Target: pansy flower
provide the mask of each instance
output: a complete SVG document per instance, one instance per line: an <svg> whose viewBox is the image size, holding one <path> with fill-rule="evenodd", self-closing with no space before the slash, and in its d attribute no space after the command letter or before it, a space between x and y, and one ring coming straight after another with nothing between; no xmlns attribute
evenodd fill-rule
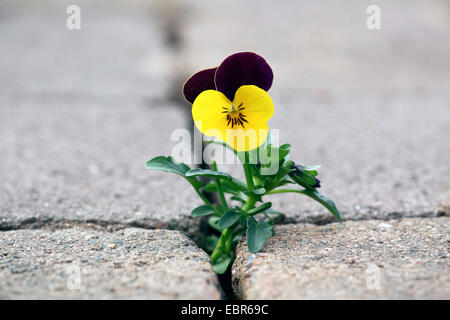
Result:
<svg viewBox="0 0 450 320"><path fill-rule="evenodd" d="M271 87L273 79L273 72L264 58L252 52L240 52L227 57L218 67L200 71L189 78L184 85L183 93L187 101L193 104L192 109L193 119L197 128L207 136L214 136L230 145L238 152L251 150L260 146L266 141L268 134L268 120L272 117L274 110L273 101L267 92Z"/></svg>

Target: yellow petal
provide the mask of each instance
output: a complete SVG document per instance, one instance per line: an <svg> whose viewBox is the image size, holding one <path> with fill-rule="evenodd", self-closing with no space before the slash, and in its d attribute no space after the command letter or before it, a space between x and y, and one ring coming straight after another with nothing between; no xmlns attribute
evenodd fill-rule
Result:
<svg viewBox="0 0 450 320"><path fill-rule="evenodd" d="M226 129L227 125L226 118L226 114L221 112L225 110L222 108L229 108L231 105L231 101L221 92L214 90L206 90L199 94L193 103L192 112L193 119L198 129L204 134L210 136L218 136L210 133L215 129L221 131Z"/></svg>
<svg viewBox="0 0 450 320"><path fill-rule="evenodd" d="M233 103L236 107L241 105L245 108L242 112L248 117L246 118L249 122L251 126L253 124L249 121L252 121L259 123L266 122L271 118L274 112L274 107L273 102L269 94L264 90L256 86L252 85L244 85L239 88L236 92Z"/></svg>
<svg viewBox="0 0 450 320"><path fill-rule="evenodd" d="M266 141L268 134L268 126L267 122L262 122L253 127L247 126L243 129L242 128L234 129L227 129L225 133L223 133L226 137L226 142L238 152L247 151L255 149L262 145Z"/></svg>

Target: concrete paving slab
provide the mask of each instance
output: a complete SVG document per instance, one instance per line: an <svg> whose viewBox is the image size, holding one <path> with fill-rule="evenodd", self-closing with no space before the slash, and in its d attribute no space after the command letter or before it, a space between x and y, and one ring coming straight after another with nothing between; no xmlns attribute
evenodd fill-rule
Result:
<svg viewBox="0 0 450 320"><path fill-rule="evenodd" d="M276 98L282 98L287 94L305 89L313 90L377 88L413 88L419 86L436 87L449 86L449 63L450 47L445 39L449 38L449 3L443 0L426 3L420 0L414 0L409 2L381 0L376 3L381 12L381 30L369 30L366 23L369 16L367 9L373 2L351 0L344 3L333 0L311 1L307 0L275 1L246 1L232 0L220 3L199 1L179 1L194 4L189 11L190 20L183 28L185 43L184 54L192 64L193 71L206 67L214 67L230 54L241 51L253 51L263 55L274 69L274 83L270 93Z"/></svg>
<svg viewBox="0 0 450 320"><path fill-rule="evenodd" d="M141 174L140 164L152 155L171 153L167 140L173 128L189 126L176 109L166 110L169 103L159 100L170 85L174 69L185 62L192 70L217 64L231 52L252 50L266 56L275 71L275 82L271 91L277 110L269 125L280 130L280 142L289 142L293 145L292 159L305 164L320 163L324 194L335 200L345 219L360 219L439 215L446 212L450 187L449 174L450 147L448 142L450 113L448 57L450 48L445 41L450 29L445 0L425 6L419 1L413 1L406 6L398 2L382 1L382 30L370 31L365 27L367 5L357 1L343 5L335 1L311 2L287 1L281 6L275 2L230 1L225 4L177 1L172 3L184 8L179 32L183 40L178 50L164 48L164 36L157 18L159 2L134 1L128 5L124 2L82 1L83 23L81 31L70 31L65 28L66 3L5 1L2 5L1 36L5 53L0 60L0 86L3 118L9 122L2 126L2 156L9 165L2 167L2 228L16 227L12 219L34 222L57 216L61 218L85 220L89 218L118 222L144 220L147 226L165 225L180 213L184 217L196 203L185 207L184 200L195 198L179 178L165 174L145 173L162 179L145 196L132 176ZM325 210L310 200L288 195L275 198L275 206L289 216L287 221L328 222L333 219ZM24 161L23 152L41 144L43 154L59 153L57 159L33 158L37 169L25 181L23 172L14 172ZM130 159L140 158L130 165L137 171L108 178L92 160L106 157L125 173ZM90 194L84 197L81 182L59 181L57 186L51 171L70 175L64 165L77 160L74 168L69 169L85 180ZM98 108L96 120L90 120L86 133L84 115L68 110L79 107ZM113 129L100 117L113 117L118 124L128 111L130 107L127 129L122 122ZM166 211L162 199L180 199L180 206L171 204ZM137 108L149 104L148 123ZM75 198L70 208L55 198ZM162 206L161 217L154 218L153 206ZM90 170L100 178L95 181L84 174ZM25 105L34 110L30 115L21 114ZM134 219L134 205L144 218ZM111 105L119 105L120 113L113 115ZM46 118L39 121L32 119L38 112ZM103 145L106 133L111 140L108 145ZM240 167L231 169L242 175ZM126 150L118 156L117 149ZM139 141L132 153L130 148Z"/></svg>
<svg viewBox="0 0 450 320"><path fill-rule="evenodd" d="M322 192L335 201L345 219L386 219L405 216L438 216L447 211L443 209L450 199L450 143L447 138L450 134L450 70L449 65L450 45L444 40L450 37L450 19L446 13L450 5L443 0L424 5L422 1L412 1L407 4L395 1L381 1L377 3L381 10L381 30L369 31L366 26L368 2L349 1L344 4L337 1L285 1L282 6L277 2L245 1L228 1L222 4L197 2L192 21L185 26L186 56L199 68L214 66L229 54L239 51L253 51L263 55L274 69L274 84L270 91L275 104L275 113L268 126L273 129L279 129L280 143L292 143L292 160L302 164L322 164L319 177L322 181ZM332 216L312 201L298 195L279 195L266 198L275 202L274 207L287 214L288 221L323 223L333 221ZM225 165L224 169L242 176L242 169Z"/></svg>
<svg viewBox="0 0 450 320"><path fill-rule="evenodd" d="M151 3L147 1L77 1L76 5L81 9L81 29L69 30L66 26L66 21L70 16L66 11L69 6L75 4L70 1L20 1L1 1L0 6L0 45L2 52L0 59L0 90L17 92L21 94L28 93L66 94L79 95L83 94L113 96L127 95L132 96L141 95L153 97L167 85L166 72L169 67L160 33L151 16Z"/></svg>
<svg viewBox="0 0 450 320"><path fill-rule="evenodd" d="M67 220L142 226L153 228L173 228L192 232L197 231L199 220L189 218L190 211L199 204L190 185L176 175L145 170L144 165L148 159L161 154L170 154L172 146L168 143L172 130L184 126L184 119L173 105L150 106L140 99L95 99L91 98L68 100L64 97L60 99L46 98L13 97L2 101L2 118L6 118L0 131L0 156L3 164L0 170L0 229L7 229L37 225L47 222Z"/></svg>
<svg viewBox="0 0 450 320"><path fill-rule="evenodd" d="M3 164L0 170L0 229L8 229L40 226L59 221L91 222L141 226L153 228L174 228L191 232L197 231L199 222L189 219L189 213L198 203L190 186L179 177L165 173L150 172L144 169L145 162L156 155L171 155L170 137L173 130L187 126L187 120L176 104L164 100L165 90L169 84L168 71L171 67L160 32L151 15L151 3L143 1L81 1L77 3L81 10L81 30L66 29L67 7L73 2L67 1L3 1L0 5L0 45L2 52L0 59L0 156Z"/></svg>
<svg viewBox="0 0 450 320"><path fill-rule="evenodd" d="M276 226L276 235L270 239L259 253L251 254L243 243L239 245L232 273L234 290L240 299L442 299L446 300L450 298L449 257L449 217L441 218L414 218L382 222L374 220L337 223L321 226L303 224Z"/></svg>
<svg viewBox="0 0 450 320"><path fill-rule="evenodd" d="M446 214L442 206L450 200L450 142L446 137L450 136L450 127L446 124L450 118L449 91L431 90L427 92L409 91L391 92L342 93L330 91L330 100L323 102L317 94L307 94L297 100L293 99L281 105L280 112L273 118L273 128L280 128L280 141L292 143L291 159L301 164L322 164L318 174L323 186L318 190L335 201L344 219L386 219L409 216L437 216ZM296 221L319 222L333 221L331 215L310 200L295 194L279 196L271 196L279 209Z"/></svg>
<svg viewBox="0 0 450 320"><path fill-rule="evenodd" d="M193 241L176 231L131 228L112 233L78 228L54 231L32 230L15 230L0 233L0 298L5 299L220 299L221 295L218 287L217 278L210 264L207 254L197 247Z"/></svg>

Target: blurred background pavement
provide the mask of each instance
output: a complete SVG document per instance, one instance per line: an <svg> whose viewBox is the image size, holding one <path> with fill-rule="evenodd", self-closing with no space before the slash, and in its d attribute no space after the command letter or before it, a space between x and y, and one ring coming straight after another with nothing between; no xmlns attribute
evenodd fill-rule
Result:
<svg viewBox="0 0 450 320"><path fill-rule="evenodd" d="M189 212L199 203L189 185L174 175L143 170L144 162L155 155L169 155L175 143L169 140L173 129L191 126L190 107L181 97L181 84L193 71L218 65L226 56L239 51L254 51L265 57L274 70L274 85L270 91L277 110L268 125L280 131L280 143L292 143L292 159L303 164L323 164L320 174L323 193L335 200L345 219L386 218L408 216L431 216L449 214L450 184L450 3L444 0L400 1L228 1L39 1L4 1L0 2L0 199L0 228L6 230L68 221L136 225L152 228L168 227L195 233L199 223L189 218ZM290 220L324 223L333 219L323 208L304 197L285 195L276 200L276 207L287 214ZM368 30L366 9L371 3L381 7L381 30ZM66 9L72 3L81 7L81 30L68 30Z"/></svg>

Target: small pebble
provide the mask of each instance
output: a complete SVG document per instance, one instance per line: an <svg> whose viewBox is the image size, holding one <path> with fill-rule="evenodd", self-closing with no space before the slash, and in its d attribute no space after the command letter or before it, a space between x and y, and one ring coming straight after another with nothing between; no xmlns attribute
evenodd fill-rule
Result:
<svg viewBox="0 0 450 320"><path fill-rule="evenodd" d="M381 228L390 228L393 226L391 224L385 223L380 223L379 226Z"/></svg>

